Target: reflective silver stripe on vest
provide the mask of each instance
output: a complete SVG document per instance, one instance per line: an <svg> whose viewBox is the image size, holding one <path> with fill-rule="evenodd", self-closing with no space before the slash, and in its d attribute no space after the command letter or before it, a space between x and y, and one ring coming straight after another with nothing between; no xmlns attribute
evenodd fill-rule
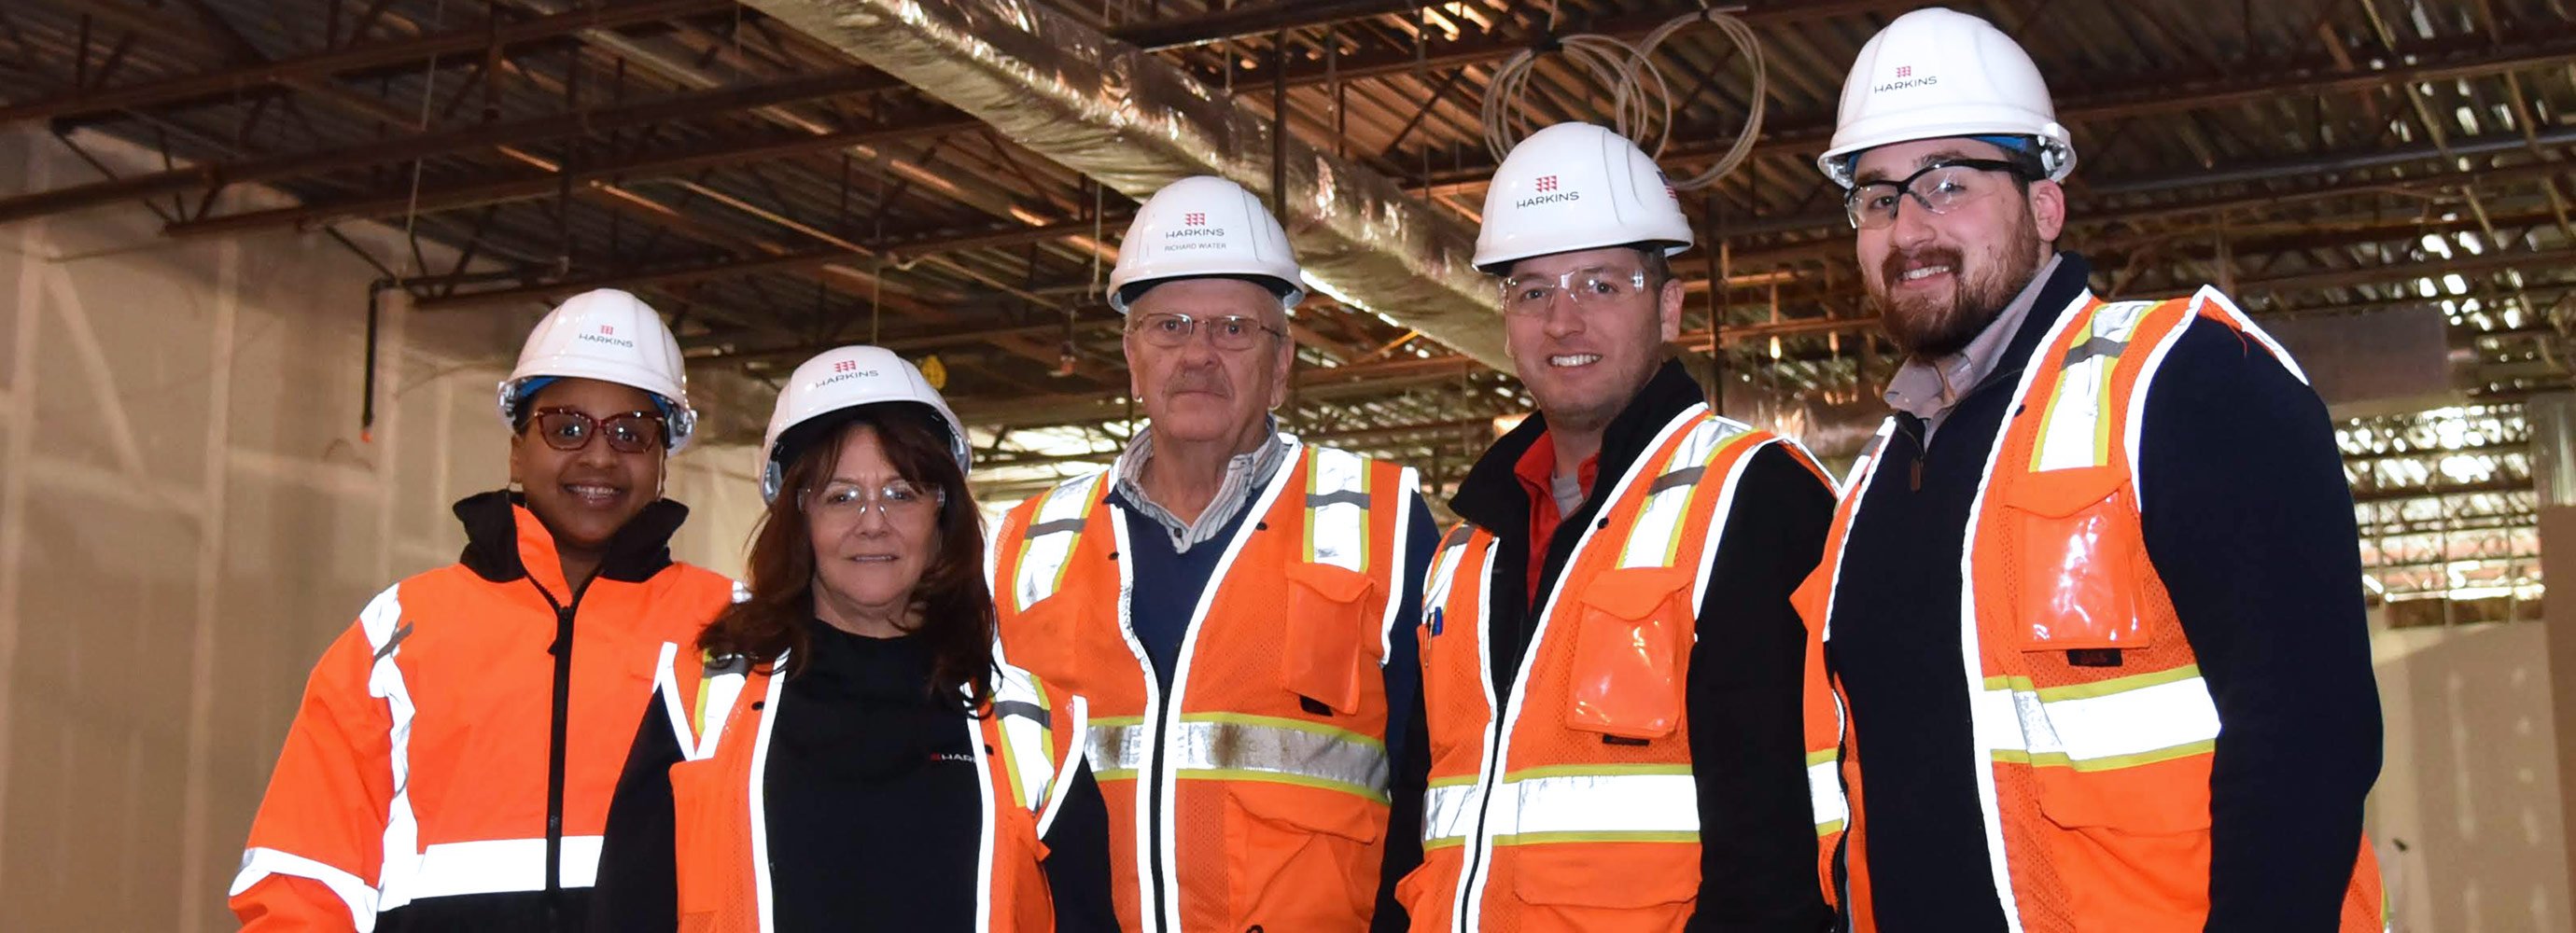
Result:
<svg viewBox="0 0 2576 933"><path fill-rule="evenodd" d="M1140 716L1094 717L1088 727L1086 755L1097 781L1134 780L1150 760L1149 734Z"/></svg>
<svg viewBox="0 0 2576 933"><path fill-rule="evenodd" d="M1306 560L1360 572L1368 569L1367 529L1370 500L1368 485L1368 460L1357 455L1324 447L1308 447L1308 472L1306 494Z"/></svg>
<svg viewBox="0 0 2576 933"><path fill-rule="evenodd" d="M2040 436L2031 466L2033 472L2107 465L2110 461L2109 420L2102 406L2110 391L2110 381L2123 351L2147 310L2155 306L2156 302L2130 301L2103 305L2080 325L2073 348L2063 360L2055 361L2062 369L2043 412Z"/></svg>
<svg viewBox="0 0 2576 933"><path fill-rule="evenodd" d="M1034 812L1045 806L1055 777L1052 723L1043 686L1036 676L1018 668L999 666L993 684L992 714L996 716L1004 741L1000 751L1014 799L1023 807Z"/></svg>
<svg viewBox="0 0 2576 933"><path fill-rule="evenodd" d="M1179 729L1172 736L1169 759L1181 778L1268 781L1314 787L1359 795L1380 802L1387 802L1389 760L1382 742L1360 734L1297 720L1226 713L1183 714Z"/></svg>
<svg viewBox="0 0 2576 933"><path fill-rule="evenodd" d="M1226 713L1185 714L1171 738L1166 760L1181 779L1262 781L1312 787L1357 795L1382 803L1387 801L1389 761L1382 743L1364 735L1297 720ZM1112 721L1094 720L1090 732L1090 751L1097 780L1134 779L1150 762L1149 736L1139 717L1120 717Z"/></svg>
<svg viewBox="0 0 2576 933"><path fill-rule="evenodd" d="M2221 728L2217 710L2196 664L2170 670L2069 687L2034 688L2026 678L1989 677L1972 706L1972 723L1977 739L1996 761L2097 771L2154 763L2211 751Z"/></svg>
<svg viewBox="0 0 2576 933"><path fill-rule="evenodd" d="M1083 528L1084 520L1094 500L1094 494L1105 473L1096 473L1062 482L1048 492L1030 521L1012 578L1016 608L1023 611L1057 591Z"/></svg>
<svg viewBox="0 0 2576 933"><path fill-rule="evenodd" d="M1827 750L1811 753L1808 758L1807 775L1810 790L1811 808L1818 836L1841 830L1848 821L1848 805L1841 785L1836 751Z"/></svg>
<svg viewBox="0 0 2576 933"><path fill-rule="evenodd" d="M1711 415L1693 427L1677 446L1647 487L1646 501L1622 548L1617 567L1673 567L1683 527L1686 507L1712 458L1732 440L1752 430L1748 426Z"/></svg>
<svg viewBox="0 0 2576 933"><path fill-rule="evenodd" d="M1697 842L1700 824L1697 808L1697 790L1688 764L1543 767L1506 775L1488 815L1488 830L1496 846L1570 842Z"/></svg>
<svg viewBox="0 0 2576 933"><path fill-rule="evenodd" d="M1478 796L1472 778L1459 778L1445 785L1435 781L1426 791L1424 815L1423 842L1426 850L1463 844L1468 836L1473 833Z"/></svg>

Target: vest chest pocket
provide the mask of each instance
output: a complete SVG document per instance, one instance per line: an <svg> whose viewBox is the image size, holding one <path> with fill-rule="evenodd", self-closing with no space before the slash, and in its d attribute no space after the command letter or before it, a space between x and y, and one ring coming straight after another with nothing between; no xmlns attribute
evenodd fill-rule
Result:
<svg viewBox="0 0 2576 933"><path fill-rule="evenodd" d="M1687 600L1690 572L1676 568L1618 568L1595 574L1578 595L1579 606L1565 722L1569 728L1629 739L1657 739L1673 734L1683 714L1683 653L1688 650L1694 624Z"/></svg>
<svg viewBox="0 0 2576 933"><path fill-rule="evenodd" d="M1375 668L1382 648L1377 629L1383 615L1383 600L1371 598L1377 583L1366 574L1327 564L1299 563L1287 567L1288 588L1282 659L1282 684L1289 692L1324 705L1337 715L1354 715L1360 710L1362 672Z"/></svg>
<svg viewBox="0 0 2576 933"><path fill-rule="evenodd" d="M1079 662L1080 615L1090 593L1086 587L1071 586L1020 611L1001 624L1000 641L1008 662L1043 677L1049 684L1071 693L1087 692Z"/></svg>
<svg viewBox="0 0 2576 933"><path fill-rule="evenodd" d="M2146 558L2138 516L2125 471L2116 465L2033 472L2020 477L2007 492L2001 517L2009 522L2013 545L2001 556L2014 580L2012 638L2023 651L2068 651L2146 647L2152 641L2136 602Z"/></svg>

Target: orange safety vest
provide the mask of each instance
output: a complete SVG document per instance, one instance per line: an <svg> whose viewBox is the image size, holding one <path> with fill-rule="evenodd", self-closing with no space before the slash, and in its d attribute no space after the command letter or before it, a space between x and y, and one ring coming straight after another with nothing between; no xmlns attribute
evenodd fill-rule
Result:
<svg viewBox="0 0 2576 933"><path fill-rule="evenodd" d="M2210 778L2220 718L2177 615L2146 552L2138 503L2137 453L2149 386L2165 355L2193 320L2208 317L2260 345L2304 380L2289 356L2214 288L2182 299L2105 303L2086 292L2064 308L2020 377L2014 417L1998 432L1980 493L1971 508L1964 569L1967 656L1977 659L1968 690L1974 735L1990 765L1977 771L1993 879L2009 924L2021 931L2199 931L2209 910ZM1854 469L1828 537L1824 560L1796 597L1809 629L1807 727L1811 763L1840 760L1852 821L1818 820L1828 853L1839 838L1848 875L1845 906L1855 931L1875 930L1868 881L1859 724L1847 722L1841 688L1822 664L1845 539L1876 472L1876 455L1894 426L1890 420ZM2347 933L2381 930L2381 886L2367 840L2360 845L2340 928Z"/></svg>
<svg viewBox="0 0 2576 933"><path fill-rule="evenodd" d="M1486 611L1498 538L1486 529L1464 524L1447 535L1428 576L1420 643L1431 758L1423 832L1425 861L1398 887L1415 931L1676 931L1694 912L1699 883L1699 822L1685 699L1690 652L1714 554L1745 467L1762 448L1777 444L1814 470L1812 459L1793 442L1711 414L1695 405L1671 419L1611 489L1597 521L1584 530L1544 608L1508 697L1499 697L1489 673Z"/></svg>
<svg viewBox="0 0 2576 933"><path fill-rule="evenodd" d="M1109 474L1073 478L1015 508L1003 520L990 562L1005 656L1091 703L1090 757L1110 813L1113 901L1122 926L1129 931L1361 931L1374 911L1388 810L1387 699L1381 676L1416 483L1413 470L1332 449L1295 444L1287 462L1251 500L1189 623L1169 689L1157 692L1155 670L1127 624L1129 575L1124 510L1109 504Z"/></svg>
<svg viewBox="0 0 2576 933"><path fill-rule="evenodd" d="M531 512L488 493L458 504L472 540L466 561L410 577L378 594L317 663L253 827L229 904L250 930L369 930L416 901L502 896L545 889L551 718L559 599L573 616L567 704L559 884L573 890L593 885L610 798L653 688L656 645L691 638L742 591L725 576L660 557L630 569L610 564L572 601L551 536Z"/></svg>
<svg viewBox="0 0 2576 933"><path fill-rule="evenodd" d="M667 643L658 688L684 759L669 768L673 799L678 928L681 933L758 933L771 927L772 905L764 793L770 732L786 680L743 661L709 664ZM1048 851L1042 840L1073 780L1087 713L1080 696L1051 704L1046 684L1024 670L997 664L992 696L966 721L982 785L976 933L1053 933L1052 897L1041 864Z"/></svg>

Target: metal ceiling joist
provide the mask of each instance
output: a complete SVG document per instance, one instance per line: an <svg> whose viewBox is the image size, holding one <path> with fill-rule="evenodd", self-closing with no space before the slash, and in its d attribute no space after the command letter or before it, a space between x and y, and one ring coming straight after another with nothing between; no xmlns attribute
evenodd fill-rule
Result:
<svg viewBox="0 0 2576 933"><path fill-rule="evenodd" d="M882 127L721 146L687 152L652 155L618 163L571 168L568 179L563 171L421 192L391 192L374 197L257 211L171 223L164 231L175 238L239 233L284 227L307 227L338 222L453 209L551 196L569 186L582 186L617 178L631 179L685 173L700 169L825 152L847 147L949 132L964 125L956 120L944 123L902 119Z"/></svg>
<svg viewBox="0 0 2576 933"><path fill-rule="evenodd" d="M899 82L869 71L844 71L708 92L687 93L644 103L602 109L581 109L523 119L459 127L415 135L399 136L329 149L199 165L55 189L0 199L0 223L169 193L232 184L263 182L398 161L430 158L502 146L515 146L564 137L587 135L733 111L900 86Z"/></svg>
<svg viewBox="0 0 2576 933"><path fill-rule="evenodd" d="M355 70L559 37L588 29L612 29L732 9L732 0L646 0L585 9L505 24L480 24L406 40L367 44L229 70L78 92L68 95L0 107L0 124L137 108L298 78L321 77Z"/></svg>

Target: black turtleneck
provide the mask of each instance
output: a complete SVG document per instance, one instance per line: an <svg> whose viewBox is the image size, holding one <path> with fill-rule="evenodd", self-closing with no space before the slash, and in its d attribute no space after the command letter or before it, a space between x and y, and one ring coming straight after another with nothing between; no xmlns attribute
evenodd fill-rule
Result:
<svg viewBox="0 0 2576 933"><path fill-rule="evenodd" d="M1711 566L1685 686L1689 738L1700 813L1701 879L1691 930L1816 931L1830 920L1815 880L1815 839L1804 762L1801 685L1805 631L1789 597L1818 562L1834 503L1830 487L1784 450L1763 449L1748 462ZM1492 673L1498 694L1509 691L1536 625L1535 611L1555 588L1584 526L1597 522L1603 498L1670 420L1704 399L1702 390L1678 361L1667 361L1605 429L1587 500L1543 543L1546 556L1533 600L1528 579L1531 500L1513 471L1522 454L1545 439L1546 417L1535 414L1495 443L1474 465L1450 504L1463 519L1496 534L1498 550L1488 594ZM1416 742L1401 766L1413 774L1428 773L1427 743Z"/></svg>

